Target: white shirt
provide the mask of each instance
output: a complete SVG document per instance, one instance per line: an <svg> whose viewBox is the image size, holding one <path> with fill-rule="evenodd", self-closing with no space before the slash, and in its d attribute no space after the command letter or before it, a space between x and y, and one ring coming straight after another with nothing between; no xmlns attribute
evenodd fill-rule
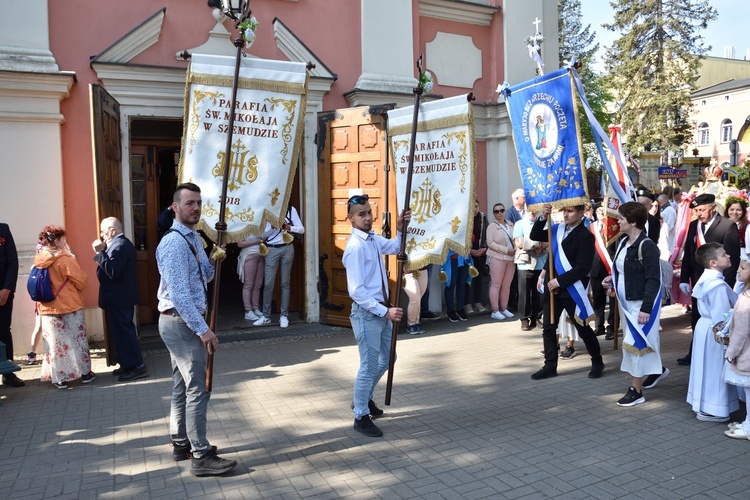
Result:
<svg viewBox="0 0 750 500"><path fill-rule="evenodd" d="M667 245L670 255L674 247L675 243L676 223L677 215L675 210L668 204L660 211L663 222L663 226L666 226L667 230Z"/></svg>
<svg viewBox="0 0 750 500"><path fill-rule="evenodd" d="M398 231L396 238L387 239L372 232L368 233L352 227L352 234L349 238L342 258L342 262L346 270L348 292L353 301L370 312L381 317L385 316L388 310L385 306L379 303L387 300L383 295L383 289L388 290L388 284L382 254L395 254L400 250L401 235Z"/></svg>
<svg viewBox="0 0 750 500"><path fill-rule="evenodd" d="M289 232L300 234L304 234L305 229L295 208L290 206L290 209L286 215L285 220L290 226ZM266 241L267 245L279 245L284 244L283 237L283 232L279 229L273 229L270 223L267 223L264 238Z"/></svg>

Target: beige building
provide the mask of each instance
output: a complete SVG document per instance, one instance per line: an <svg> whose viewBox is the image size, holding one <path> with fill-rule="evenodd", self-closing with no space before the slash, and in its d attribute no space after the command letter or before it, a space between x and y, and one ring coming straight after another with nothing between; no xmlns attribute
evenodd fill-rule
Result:
<svg viewBox="0 0 750 500"><path fill-rule="evenodd" d="M700 163L709 164L714 158L721 167L730 167L730 146L733 140L737 140L737 164L743 164L750 150L750 78L727 81L695 92L691 96L692 106L691 119L695 125L694 141L692 147L686 147L687 153L692 151L693 156L704 159Z"/></svg>

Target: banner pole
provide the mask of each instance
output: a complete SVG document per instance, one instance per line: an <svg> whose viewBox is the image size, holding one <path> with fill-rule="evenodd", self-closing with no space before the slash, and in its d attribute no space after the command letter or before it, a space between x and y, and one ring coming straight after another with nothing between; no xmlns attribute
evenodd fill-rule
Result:
<svg viewBox="0 0 750 500"><path fill-rule="evenodd" d="M236 56L232 87L232 93L225 151L223 160L222 185L220 200L219 217L215 225L217 236L216 247L221 248L223 243L224 234L228 228L225 220L226 202L228 186L228 175L231 156L231 149L233 138L233 130L237 99L239 71L243 54L242 50L246 45L241 33L233 42L236 48ZM209 316L209 327L216 335L221 277L222 259L215 261L214 283ZM209 350L207 362L205 387L207 392L211 392L212 388L214 353ZM251 13L249 2L243 2L242 12L236 22L235 27L239 26L242 21L250 17Z"/></svg>
<svg viewBox="0 0 750 500"><path fill-rule="evenodd" d="M414 160L415 146L418 122L419 107L419 103L424 90L418 81L417 86L413 89L414 97L414 107L408 165L406 181L403 211L409 210L409 203L411 196L411 190ZM408 221L402 221L400 249L397 255L398 266L397 267L397 282L394 306L398 307L400 303L403 277L404 266L408 257L405 251L406 237L405 237L408 225ZM389 360L385 399L385 405L390 405L393 382L397 338L400 325L400 321L393 323ZM416 63L418 74L421 78L422 72L422 55L421 53ZM400 213L395 216L400 217Z"/></svg>

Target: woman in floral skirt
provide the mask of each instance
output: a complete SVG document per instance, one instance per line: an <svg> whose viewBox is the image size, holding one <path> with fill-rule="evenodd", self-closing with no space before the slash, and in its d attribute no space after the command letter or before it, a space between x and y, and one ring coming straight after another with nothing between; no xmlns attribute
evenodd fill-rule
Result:
<svg viewBox="0 0 750 500"><path fill-rule="evenodd" d="M96 376L91 370L91 362L87 335L83 310L84 306L81 293L87 286L87 278L67 245L64 228L54 226L46 226L39 235L39 240L42 246L41 250L35 257L34 264L38 269L48 268L52 286L56 294L55 299L49 302L39 303L39 313L41 317L44 352L41 374L41 382L49 381L59 389L68 389L68 382L81 378L84 384L92 382Z"/></svg>

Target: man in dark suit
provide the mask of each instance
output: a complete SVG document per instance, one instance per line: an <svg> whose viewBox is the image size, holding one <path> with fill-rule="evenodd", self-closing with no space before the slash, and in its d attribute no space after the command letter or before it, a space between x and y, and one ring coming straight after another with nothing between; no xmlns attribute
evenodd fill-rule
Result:
<svg viewBox="0 0 750 500"><path fill-rule="evenodd" d="M562 309L566 310L580 336L584 342L592 360L592 368L588 375L590 379L602 377L604 367L599 342L588 323L589 317L583 318L583 325L576 321L576 302L573 295L583 296L583 300L588 301L585 289L589 280L588 276L593 262L595 250L593 234L584 226L583 219L585 209L584 205L563 208L563 223L559 224L555 231L561 232L562 241L559 247L554 240L550 245L554 257L560 246L570 268L551 279L546 274L545 283L543 334L545 365L530 377L535 380L557 376L558 350L557 327ZM529 237L537 241L549 241L548 233L545 227L548 221L540 218L535 222ZM554 315L551 314L550 301L550 294L554 294ZM543 216L549 217L551 206L545 204ZM590 311L591 305L587 304Z"/></svg>
<svg viewBox="0 0 750 500"><path fill-rule="evenodd" d="M689 205L694 210L698 218L690 223L685 241L680 280L680 289L685 295L690 295L692 288L703 273L704 269L696 259L696 248L705 242L716 242L721 244L731 259L731 267L723 271L726 282L730 287L734 286L740 259L740 242L739 231L736 224L729 219L721 216L716 212L715 198L713 194L705 193L697 196ZM697 300L692 297L692 315L691 319L693 331L700 316L697 306ZM687 355L677 360L680 365L690 365L692 352L692 341Z"/></svg>
<svg viewBox="0 0 750 500"><path fill-rule="evenodd" d="M601 259L598 252L595 252L592 267L589 274L591 279L592 303L596 316L596 328L595 332L597 336L605 335L605 340L612 340L614 329L614 300L609 308L606 319L607 325L605 330L605 313L607 298L607 293L602 284L603 280L610 274ZM605 223L606 213L605 208L601 205L596 208L597 219L593 224L595 230L602 232ZM613 241L605 248L611 259L614 255L614 251L617 243Z"/></svg>
<svg viewBox="0 0 750 500"><path fill-rule="evenodd" d="M646 224L645 230L648 238L658 245L660 236L661 224L660 217L653 215L651 212L656 201L656 196L648 190L642 187L637 189L636 193L638 202L646 206L648 213L648 218Z"/></svg>
<svg viewBox="0 0 750 500"><path fill-rule="evenodd" d="M13 302L18 274L19 267L17 253L12 234L8 225L0 222L0 341L5 344L7 359L13 361L13 345L11 329ZM26 384L13 373L3 374L3 384L12 387L20 387Z"/></svg>
<svg viewBox="0 0 750 500"><path fill-rule="evenodd" d="M136 266L136 250L131 241L124 236L121 222L117 218L109 217L100 222L101 239L93 241L92 246L96 254L94 259L97 263L97 275L100 284L99 295L99 306L105 313L108 334L112 336L119 361L120 367L113 371L113 375L119 375L119 381L128 381L148 377L148 372L143 360L133 320L133 308L138 304L139 300Z"/></svg>

